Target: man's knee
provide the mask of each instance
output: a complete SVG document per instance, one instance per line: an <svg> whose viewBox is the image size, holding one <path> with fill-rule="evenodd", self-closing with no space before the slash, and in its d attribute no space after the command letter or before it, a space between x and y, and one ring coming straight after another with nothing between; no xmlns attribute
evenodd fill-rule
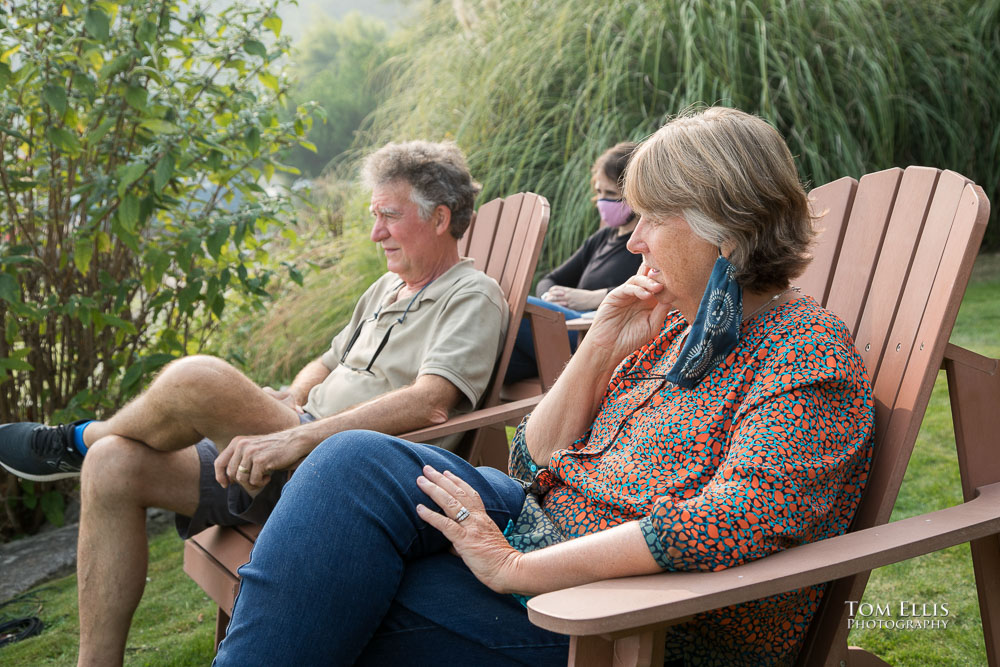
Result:
<svg viewBox="0 0 1000 667"><path fill-rule="evenodd" d="M193 453L193 464L181 459L182 453L165 454L154 450L145 445L117 435L109 435L98 440L88 449L81 472L81 496L93 502L97 498L109 499L146 498L150 488L168 479L175 484L182 484L189 478L198 480L197 455Z"/></svg>
<svg viewBox="0 0 1000 667"><path fill-rule="evenodd" d="M222 359L207 355L193 355L170 362L154 380L151 389L162 390L179 399L200 400L217 395L232 386L232 379L243 376L238 370Z"/></svg>
<svg viewBox="0 0 1000 667"><path fill-rule="evenodd" d="M100 438L88 449L81 472L81 491L84 497L96 494L102 495L120 489L130 481L134 481L146 474L142 459L143 452L138 448L144 446L116 435Z"/></svg>

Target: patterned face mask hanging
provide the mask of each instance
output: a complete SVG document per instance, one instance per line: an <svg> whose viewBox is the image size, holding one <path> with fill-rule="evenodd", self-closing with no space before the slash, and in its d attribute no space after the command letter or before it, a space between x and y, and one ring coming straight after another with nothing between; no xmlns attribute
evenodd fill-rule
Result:
<svg viewBox="0 0 1000 667"><path fill-rule="evenodd" d="M715 263L694 322L691 326L676 363L666 375L665 379L687 389L693 388L717 366L737 346L742 315L742 288L735 279L735 269L721 253Z"/></svg>

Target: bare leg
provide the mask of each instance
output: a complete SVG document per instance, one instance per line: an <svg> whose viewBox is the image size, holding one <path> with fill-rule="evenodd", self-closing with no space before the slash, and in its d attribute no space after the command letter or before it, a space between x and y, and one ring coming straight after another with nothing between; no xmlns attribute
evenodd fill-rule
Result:
<svg viewBox="0 0 1000 667"><path fill-rule="evenodd" d="M142 444L112 435L96 443L85 459L81 479L81 515L78 543L78 586L80 629L79 665L113 665L122 663L130 622L144 588L148 556L148 548L145 530L145 509L154 505L189 515L197 508L199 489L199 465L197 452L191 448L176 452L158 452Z"/></svg>
<svg viewBox="0 0 1000 667"><path fill-rule="evenodd" d="M299 425L298 417L294 410L266 393L235 368L220 359L200 355L181 359L171 363L161 372L145 392L106 421L93 423L83 434L87 446L108 435L118 435L140 442L162 451L171 451L192 445L206 436L223 449L234 436L270 433Z"/></svg>
<svg viewBox="0 0 1000 667"><path fill-rule="evenodd" d="M199 464L197 452L189 446L206 436L223 448L234 436L276 432L300 423L296 411L265 393L231 365L213 357L195 356L170 363L146 391L108 420L95 423L84 432L88 447L81 478L81 516L78 544L78 586L80 626L80 665L122 665L129 627L144 588L148 558L144 511L149 507L158 507L188 515L195 513L199 498Z"/></svg>

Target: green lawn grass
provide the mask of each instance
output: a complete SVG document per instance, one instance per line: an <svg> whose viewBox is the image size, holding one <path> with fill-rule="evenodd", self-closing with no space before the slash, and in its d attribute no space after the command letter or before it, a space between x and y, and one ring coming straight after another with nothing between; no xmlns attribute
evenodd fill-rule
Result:
<svg viewBox="0 0 1000 667"><path fill-rule="evenodd" d="M136 614L127 644L125 664L132 666L161 666L178 667L210 664L214 653L215 604L182 572L183 543L171 529L152 539L146 590ZM0 609L0 619L33 615L40 617L46 626L39 636L0 648L0 664L7 666L76 665L78 624L76 593L76 576L72 575L34 589L17 602Z"/></svg>
<svg viewBox="0 0 1000 667"><path fill-rule="evenodd" d="M961 546L880 569L874 572L862 601L875 605L889 605L897 618L900 601L948 606L947 628L920 630L852 630L849 642L872 651L895 666L968 665L987 664L968 545ZM198 587L182 573L182 543L171 531L152 539L149 580L130 635L126 658L126 665L205 665L212 661L215 607ZM893 515L892 521L952 505L962 501L946 384L942 373L938 378ZM0 662L4 665L74 665L78 624L76 610L76 576L70 576L37 588L19 603L0 609L0 618L36 614L47 624L41 636L0 649ZM1000 357L1000 306L1000 255L979 256L951 341L990 357Z"/></svg>

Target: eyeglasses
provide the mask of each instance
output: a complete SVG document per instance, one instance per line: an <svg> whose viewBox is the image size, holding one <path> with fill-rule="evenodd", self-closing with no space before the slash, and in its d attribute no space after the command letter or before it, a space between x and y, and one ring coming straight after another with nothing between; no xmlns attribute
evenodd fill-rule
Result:
<svg viewBox="0 0 1000 667"><path fill-rule="evenodd" d="M371 368L385 347L393 329L398 324L402 324L411 308L423 292L433 281L433 280L422 287L410 300L403 312L387 329L374 353L365 368L357 368L346 363L346 358L358 339L365 324L377 321L383 306L381 304L372 316L361 321L353 333L338 363L351 371L372 374ZM398 287L403 287L404 282Z"/></svg>

